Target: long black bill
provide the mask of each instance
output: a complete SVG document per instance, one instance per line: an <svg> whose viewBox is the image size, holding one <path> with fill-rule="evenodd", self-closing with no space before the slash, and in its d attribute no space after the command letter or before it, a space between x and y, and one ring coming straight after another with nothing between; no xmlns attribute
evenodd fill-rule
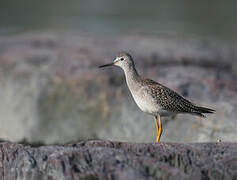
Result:
<svg viewBox="0 0 237 180"><path fill-rule="evenodd" d="M107 64L99 66L99 68L107 67L110 66L114 65L114 63L111 63Z"/></svg>

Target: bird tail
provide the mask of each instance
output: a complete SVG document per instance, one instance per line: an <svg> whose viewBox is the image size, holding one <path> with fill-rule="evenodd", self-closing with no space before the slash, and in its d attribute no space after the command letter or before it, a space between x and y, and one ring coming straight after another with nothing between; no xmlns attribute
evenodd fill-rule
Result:
<svg viewBox="0 0 237 180"><path fill-rule="evenodd" d="M209 113L214 113L215 111L215 110L208 108L196 106L197 112L195 112L195 114L205 118L206 116L202 114Z"/></svg>
<svg viewBox="0 0 237 180"><path fill-rule="evenodd" d="M214 110L209 108L201 107L197 107L198 111L201 113L213 113L216 111Z"/></svg>

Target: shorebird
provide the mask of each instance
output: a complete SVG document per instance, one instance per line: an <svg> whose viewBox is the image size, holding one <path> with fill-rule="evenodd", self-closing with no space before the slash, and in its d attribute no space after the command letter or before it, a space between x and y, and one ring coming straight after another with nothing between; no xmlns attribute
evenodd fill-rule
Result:
<svg viewBox="0 0 237 180"><path fill-rule="evenodd" d="M203 115L206 113L213 113L216 111L209 108L197 106L174 91L163 85L150 79L146 79L140 76L137 71L132 57L129 53L123 52L118 54L112 63L107 64L99 66L101 68L111 66L118 66L122 68L125 74L126 82L131 93L133 98L138 106L142 111L151 115L155 117L156 131L156 142L159 143L161 135L163 130L162 127L161 117L179 114L180 113L185 113L195 115L202 117L206 117Z"/></svg>

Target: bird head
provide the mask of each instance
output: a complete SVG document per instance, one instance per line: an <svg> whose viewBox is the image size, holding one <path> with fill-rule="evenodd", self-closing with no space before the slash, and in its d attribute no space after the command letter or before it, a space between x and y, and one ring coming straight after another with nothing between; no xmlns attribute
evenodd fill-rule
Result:
<svg viewBox="0 0 237 180"><path fill-rule="evenodd" d="M107 64L100 66L99 67L101 68L109 66L118 66L122 68L123 69L124 69L134 66L134 63L132 58L130 54L125 52L122 52L118 54L112 63Z"/></svg>

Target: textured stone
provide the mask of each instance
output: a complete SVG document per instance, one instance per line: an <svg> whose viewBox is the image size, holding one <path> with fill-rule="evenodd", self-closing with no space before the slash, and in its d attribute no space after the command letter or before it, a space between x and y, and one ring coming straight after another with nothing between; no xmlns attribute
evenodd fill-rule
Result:
<svg viewBox="0 0 237 180"><path fill-rule="evenodd" d="M146 142L153 142L155 138L155 125L152 117L144 114L136 106L126 86L123 74L117 67L103 70L96 68L103 63L111 62L117 52L121 50L129 50L134 57L137 68L140 73L173 89L199 105L203 105L217 110L217 112L206 119L201 119L193 116L179 115L174 119L170 118L164 119L164 131L161 141L185 142L204 142L221 140L226 141L235 141L237 129L237 95L236 70L234 63L237 59L237 47L233 44L219 43L210 39L201 39L181 37L159 37L135 35L116 37L97 37L62 35L46 35L27 34L8 37L0 37L0 124L0 138L15 141L25 139L32 142L41 141L46 143L67 142L83 139L105 139L121 141Z"/></svg>
<svg viewBox="0 0 237 180"><path fill-rule="evenodd" d="M114 180L137 179L191 179L196 180L207 179L211 180L226 179L237 179L237 143L192 143L188 144L174 143L161 143L157 144L143 143L134 143L103 141L83 141L78 143L63 145L35 146L24 144L17 144L6 142L0 143L0 179L20 179L31 180L53 179L57 180L66 179L68 180L73 179L99 179L103 180L108 179Z"/></svg>

